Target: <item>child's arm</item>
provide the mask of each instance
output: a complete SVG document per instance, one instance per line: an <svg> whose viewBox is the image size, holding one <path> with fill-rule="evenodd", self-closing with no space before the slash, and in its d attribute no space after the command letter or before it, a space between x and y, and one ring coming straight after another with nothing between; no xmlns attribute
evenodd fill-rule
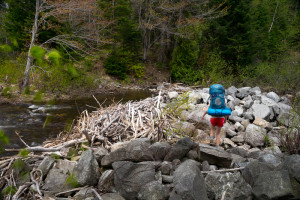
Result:
<svg viewBox="0 0 300 200"><path fill-rule="evenodd" d="M206 115L210 105L210 102L206 109L201 119L203 120L205 116Z"/></svg>

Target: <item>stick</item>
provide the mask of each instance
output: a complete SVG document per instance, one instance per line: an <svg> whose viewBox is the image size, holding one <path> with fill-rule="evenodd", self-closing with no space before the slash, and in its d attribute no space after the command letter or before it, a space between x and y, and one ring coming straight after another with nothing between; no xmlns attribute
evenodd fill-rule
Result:
<svg viewBox="0 0 300 200"><path fill-rule="evenodd" d="M19 132L15 131L15 133L19 138L24 145L28 147L30 147L21 137L19 134Z"/></svg>
<svg viewBox="0 0 300 200"><path fill-rule="evenodd" d="M246 167L239 167L241 168L236 168L230 169L220 170L206 171L200 171L203 173L218 172L228 172L241 170L245 168Z"/></svg>
<svg viewBox="0 0 300 200"><path fill-rule="evenodd" d="M34 169L34 170L30 172L30 175L31 179L35 184L38 192L41 197L42 195L42 194L40 190L39 183L37 180L35 180L33 173L37 171L39 171L41 174L40 179L43 175L43 174L41 170L39 169Z"/></svg>
<svg viewBox="0 0 300 200"><path fill-rule="evenodd" d="M95 100L101 109L102 106L99 102L94 95L92 95Z"/></svg>
<svg viewBox="0 0 300 200"><path fill-rule="evenodd" d="M50 152L59 151L63 148L70 146L77 143L82 143L86 141L85 139L81 139L77 140L72 140L60 146L47 148L39 146L35 147L28 147L25 149L31 152ZM7 151L19 151L23 149L21 149L4 149Z"/></svg>
<svg viewBox="0 0 300 200"><path fill-rule="evenodd" d="M96 190L95 189L91 189L97 197L98 199L99 200L103 200Z"/></svg>
<svg viewBox="0 0 300 200"><path fill-rule="evenodd" d="M85 136L89 143L89 144L93 143L91 141L91 139L89 135L87 130L85 129L83 129L82 132Z"/></svg>
<svg viewBox="0 0 300 200"><path fill-rule="evenodd" d="M119 119L120 115L118 116L114 119L104 128L100 131L100 135L104 135L103 134L110 125Z"/></svg>
<svg viewBox="0 0 300 200"><path fill-rule="evenodd" d="M56 195L55 193L55 196L59 196L59 195L71 192L78 191L82 189L89 187L87 186L83 186L85 187L76 188L69 190L57 193Z"/></svg>
<svg viewBox="0 0 300 200"><path fill-rule="evenodd" d="M31 181L29 184L28 182L18 188L17 192L13 195L12 200L17 200L22 193L23 193L25 189L31 185L32 185Z"/></svg>

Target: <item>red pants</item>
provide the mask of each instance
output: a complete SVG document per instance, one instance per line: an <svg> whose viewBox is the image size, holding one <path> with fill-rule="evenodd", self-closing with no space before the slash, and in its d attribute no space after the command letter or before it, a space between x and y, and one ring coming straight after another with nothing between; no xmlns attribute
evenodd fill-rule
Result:
<svg viewBox="0 0 300 200"><path fill-rule="evenodd" d="M211 118L211 122L212 126L224 127L223 126L224 122L224 118Z"/></svg>

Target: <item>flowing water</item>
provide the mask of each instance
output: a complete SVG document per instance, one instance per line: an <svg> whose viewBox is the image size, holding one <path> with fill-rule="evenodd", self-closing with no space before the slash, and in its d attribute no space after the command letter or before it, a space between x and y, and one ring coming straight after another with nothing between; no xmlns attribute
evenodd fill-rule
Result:
<svg viewBox="0 0 300 200"><path fill-rule="evenodd" d="M36 103L17 105L0 105L0 129L9 137L10 143L3 148L12 149L12 148L17 149L24 148L25 146L14 132L18 132L24 141L30 146L34 146L41 145L46 139L55 138L60 132L69 127L72 123L72 121L78 117L82 111L86 110L92 111L99 107L97 101L92 97L88 98L85 98L62 101L58 101L53 104L34 104ZM107 94L95 95L97 100L104 106L110 105L113 102L123 102L140 100L152 96L149 91L141 90L143 91L129 91L117 94ZM0 155L0 157L15 154L11 152L5 152Z"/></svg>

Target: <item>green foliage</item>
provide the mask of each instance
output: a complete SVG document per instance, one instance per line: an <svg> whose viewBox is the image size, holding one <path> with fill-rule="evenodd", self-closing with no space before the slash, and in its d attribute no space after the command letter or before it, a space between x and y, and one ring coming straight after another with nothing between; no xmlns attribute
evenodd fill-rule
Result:
<svg viewBox="0 0 300 200"><path fill-rule="evenodd" d="M7 75L8 79L8 82L11 84L16 84L20 81L24 74L25 63L24 60L17 57L18 58L10 61L8 60L1 60L1 57L0 60L0 80L5 80Z"/></svg>
<svg viewBox="0 0 300 200"><path fill-rule="evenodd" d="M59 52L56 50L54 49L50 51L47 55L48 60L49 60L54 64L58 66L60 63L61 56Z"/></svg>
<svg viewBox="0 0 300 200"><path fill-rule="evenodd" d="M53 116L48 116L45 121L43 125L43 129L44 128L50 123L51 123Z"/></svg>
<svg viewBox="0 0 300 200"><path fill-rule="evenodd" d="M11 94L10 90L12 89L9 87L5 87L2 91L1 93L3 97L4 96L10 98L12 94Z"/></svg>
<svg viewBox="0 0 300 200"><path fill-rule="evenodd" d="M29 157L28 156L30 152L26 149L21 150L18 154L20 156L23 158Z"/></svg>
<svg viewBox="0 0 300 200"><path fill-rule="evenodd" d="M25 165L24 161L22 159L18 159L13 163L12 167L13 165L13 168L19 172L22 171Z"/></svg>
<svg viewBox="0 0 300 200"><path fill-rule="evenodd" d="M127 61L126 57L116 52L113 52L105 61L104 66L108 74L115 76L118 78L123 80L126 79L128 70L127 65L128 62Z"/></svg>
<svg viewBox="0 0 300 200"><path fill-rule="evenodd" d="M70 186L74 188L81 186L80 185L77 180L73 173L72 172L66 180L65 184Z"/></svg>
<svg viewBox="0 0 300 200"><path fill-rule="evenodd" d="M7 52L12 52L13 50L11 46L6 44L7 45L0 45L0 52L4 52L9 53Z"/></svg>
<svg viewBox="0 0 300 200"><path fill-rule="evenodd" d="M30 39L30 31L32 28L34 16L35 8L35 1L29 0L19 1L11 0L7 0L4 2L6 2L8 6L5 10L4 18L3 23L3 28L8 35L9 38L14 38L15 42L12 43L16 44L20 44L18 45L14 45L20 49L26 49L28 43Z"/></svg>
<svg viewBox="0 0 300 200"><path fill-rule="evenodd" d="M144 76L145 71L145 67L140 63L136 64L132 66L130 67L132 68L130 68L134 75L135 76L138 78L143 78Z"/></svg>
<svg viewBox="0 0 300 200"><path fill-rule="evenodd" d="M36 102L41 102L42 100L43 91L41 90L37 92L36 92L33 98L33 101Z"/></svg>
<svg viewBox="0 0 300 200"><path fill-rule="evenodd" d="M54 153L51 153L50 157L56 159L54 160L59 160L60 158L60 156Z"/></svg>
<svg viewBox="0 0 300 200"><path fill-rule="evenodd" d="M68 72L72 78L76 78L80 76L78 72L74 66L72 65L68 65L67 69L68 71Z"/></svg>
<svg viewBox="0 0 300 200"><path fill-rule="evenodd" d="M69 159L78 155L78 153L77 149L73 148L70 148L68 154L67 153L67 158L69 158Z"/></svg>
<svg viewBox="0 0 300 200"><path fill-rule="evenodd" d="M37 63L42 63L43 58L46 52L46 50L39 46L34 46L30 49L32 50L30 51L32 56L39 62Z"/></svg>
<svg viewBox="0 0 300 200"><path fill-rule="evenodd" d="M15 194L17 192L17 188L14 186L8 186L1 192L5 195L11 195L11 196Z"/></svg>
<svg viewBox="0 0 300 200"><path fill-rule="evenodd" d="M3 149L3 145L5 144L9 144L9 140L7 136L6 136L2 130L0 130L0 153L2 153Z"/></svg>
<svg viewBox="0 0 300 200"><path fill-rule="evenodd" d="M202 72L196 69L196 65L198 58L199 50L199 46L197 42L198 41L193 41L181 39L179 39L177 47L175 48L172 56L171 67L171 74L173 81L181 81L185 83L192 84L196 82L202 80L203 76Z"/></svg>
<svg viewBox="0 0 300 200"><path fill-rule="evenodd" d="M27 86L24 91L23 94L28 95L30 95L30 88L31 87Z"/></svg>

